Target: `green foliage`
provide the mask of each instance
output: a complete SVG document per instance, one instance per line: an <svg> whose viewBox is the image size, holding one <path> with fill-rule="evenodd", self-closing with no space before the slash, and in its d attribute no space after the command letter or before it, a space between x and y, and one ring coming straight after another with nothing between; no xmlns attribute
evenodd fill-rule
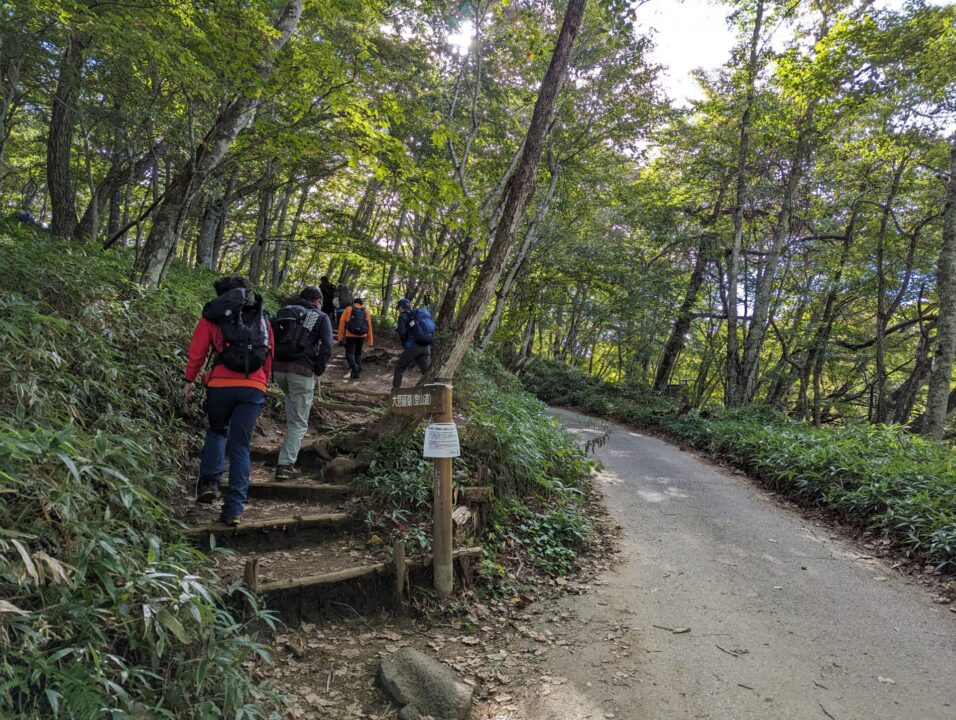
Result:
<svg viewBox="0 0 956 720"><path fill-rule="evenodd" d="M534 565L549 573L563 575L571 571L578 552L590 543L592 529L587 519L574 505L561 507L543 512L536 512L518 503L505 503L504 510L512 519L512 526L507 536L526 547Z"/></svg>
<svg viewBox="0 0 956 720"><path fill-rule="evenodd" d="M666 433L748 471L770 487L805 504L824 508L859 526L876 530L907 554L951 570L956 568L956 452L896 427L858 424L831 428L815 428L789 418L763 405L726 411L706 417L696 413L678 416L668 400L658 400L655 405L631 399L608 383L596 390L593 382L574 369L536 361L521 375L528 389L546 401L570 405L591 412Z"/></svg>
<svg viewBox="0 0 956 720"><path fill-rule="evenodd" d="M423 458L420 451L423 441L423 434L418 432L409 437L395 437L387 439L379 445L368 469L357 481L360 488L376 504L402 511L402 518L408 513L420 510L431 503L433 467L430 461Z"/></svg>
<svg viewBox="0 0 956 720"><path fill-rule="evenodd" d="M588 473L589 465L572 439L547 413L545 405L523 391L517 378L503 369L494 358L486 354L468 353L456 379L456 390L463 404L466 423L463 429L463 458L474 474L480 466L488 467L498 498L527 497L540 493L549 494L580 493L580 480Z"/></svg>
<svg viewBox="0 0 956 720"><path fill-rule="evenodd" d="M584 499L583 482L591 466L571 437L548 415L546 406L521 389L520 382L490 356L469 352L457 375L455 386L456 411L465 417L459 428L462 441L462 456L455 461L456 482L475 483L483 466L499 500L492 518L494 526L486 545L493 546L508 538L524 546L537 567L559 575L570 571L577 552L588 545L591 529L580 508ZM378 445L368 471L357 481L375 503L392 509L386 513L369 517L373 528L387 532L395 530L413 550L427 550L428 535L423 529L430 521L433 464L421 457L422 432L390 439ZM505 579L500 571L485 573L495 584ZM484 558L488 567L495 566L490 558Z"/></svg>
<svg viewBox="0 0 956 720"><path fill-rule="evenodd" d="M125 718L147 714L157 718L260 718L275 701L242 666L255 656L268 660L265 648L251 639L248 627L226 608L216 578L199 574L206 558L182 539L169 515L168 502L175 496L185 448L175 392L180 386L183 347L206 288L203 275L175 273L167 290L146 295L125 280L130 268L123 258L40 236L0 234L0 283L4 288L0 334L6 352L0 366L0 561L0 715L12 718ZM274 622L247 597L253 621Z"/></svg>

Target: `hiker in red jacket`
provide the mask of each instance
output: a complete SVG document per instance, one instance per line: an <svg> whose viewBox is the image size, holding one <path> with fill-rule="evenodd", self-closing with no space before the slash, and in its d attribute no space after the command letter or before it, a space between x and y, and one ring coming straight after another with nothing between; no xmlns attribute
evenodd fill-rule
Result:
<svg viewBox="0 0 956 720"><path fill-rule="evenodd" d="M271 327L262 308L262 296L250 293L248 282L238 275L215 280L214 288L218 297L206 304L192 336L185 373L184 395L188 398L193 392L196 379L211 354L211 366L204 376L208 427L201 456L196 493L197 502L211 504L216 496L227 450L230 458L229 480L219 521L231 526L238 525L247 499L250 467L250 442L256 422L263 405L273 357L273 340Z"/></svg>

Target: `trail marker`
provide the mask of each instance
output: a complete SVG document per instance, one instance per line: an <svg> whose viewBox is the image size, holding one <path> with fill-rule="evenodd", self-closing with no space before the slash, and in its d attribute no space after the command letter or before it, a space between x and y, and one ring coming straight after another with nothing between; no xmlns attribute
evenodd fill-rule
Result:
<svg viewBox="0 0 956 720"><path fill-rule="evenodd" d="M393 390L391 397L391 411L401 414L435 415L435 421L426 428L424 457L433 458L435 465L434 481L433 536L432 550L433 560L434 587L440 597L449 597L453 588L452 459L460 455L460 445L452 411L452 384L437 383L415 388Z"/></svg>

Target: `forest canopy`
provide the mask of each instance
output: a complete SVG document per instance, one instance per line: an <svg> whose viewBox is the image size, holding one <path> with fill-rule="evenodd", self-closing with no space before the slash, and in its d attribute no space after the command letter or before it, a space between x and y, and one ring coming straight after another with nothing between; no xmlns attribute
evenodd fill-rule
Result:
<svg viewBox="0 0 956 720"><path fill-rule="evenodd" d="M508 0L403 3L334 0L160 3L14 0L0 9L0 191L4 213L40 223L68 243L95 243L135 257L136 279L146 286L160 285L173 262L245 274L257 285L290 290L325 275L364 294L375 314L387 318L401 296L432 307L440 327L519 366L539 356L567 362L608 380L680 394L688 408L764 403L816 424L861 420L903 424L940 438L956 401L950 379L956 332L956 7L909 1L893 10L870 2L747 0L724 4L738 43L722 68L697 73L701 98L684 104L667 97L651 57L652 37L627 2Z"/></svg>

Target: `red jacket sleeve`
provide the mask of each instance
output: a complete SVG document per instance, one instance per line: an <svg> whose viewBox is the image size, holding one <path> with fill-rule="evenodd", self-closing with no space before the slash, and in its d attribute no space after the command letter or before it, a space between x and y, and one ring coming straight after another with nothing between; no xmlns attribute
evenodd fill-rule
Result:
<svg viewBox="0 0 956 720"><path fill-rule="evenodd" d="M188 359L184 375L186 382L194 382L205 364L212 343L211 324L204 318L200 318L193 333L188 352Z"/></svg>

